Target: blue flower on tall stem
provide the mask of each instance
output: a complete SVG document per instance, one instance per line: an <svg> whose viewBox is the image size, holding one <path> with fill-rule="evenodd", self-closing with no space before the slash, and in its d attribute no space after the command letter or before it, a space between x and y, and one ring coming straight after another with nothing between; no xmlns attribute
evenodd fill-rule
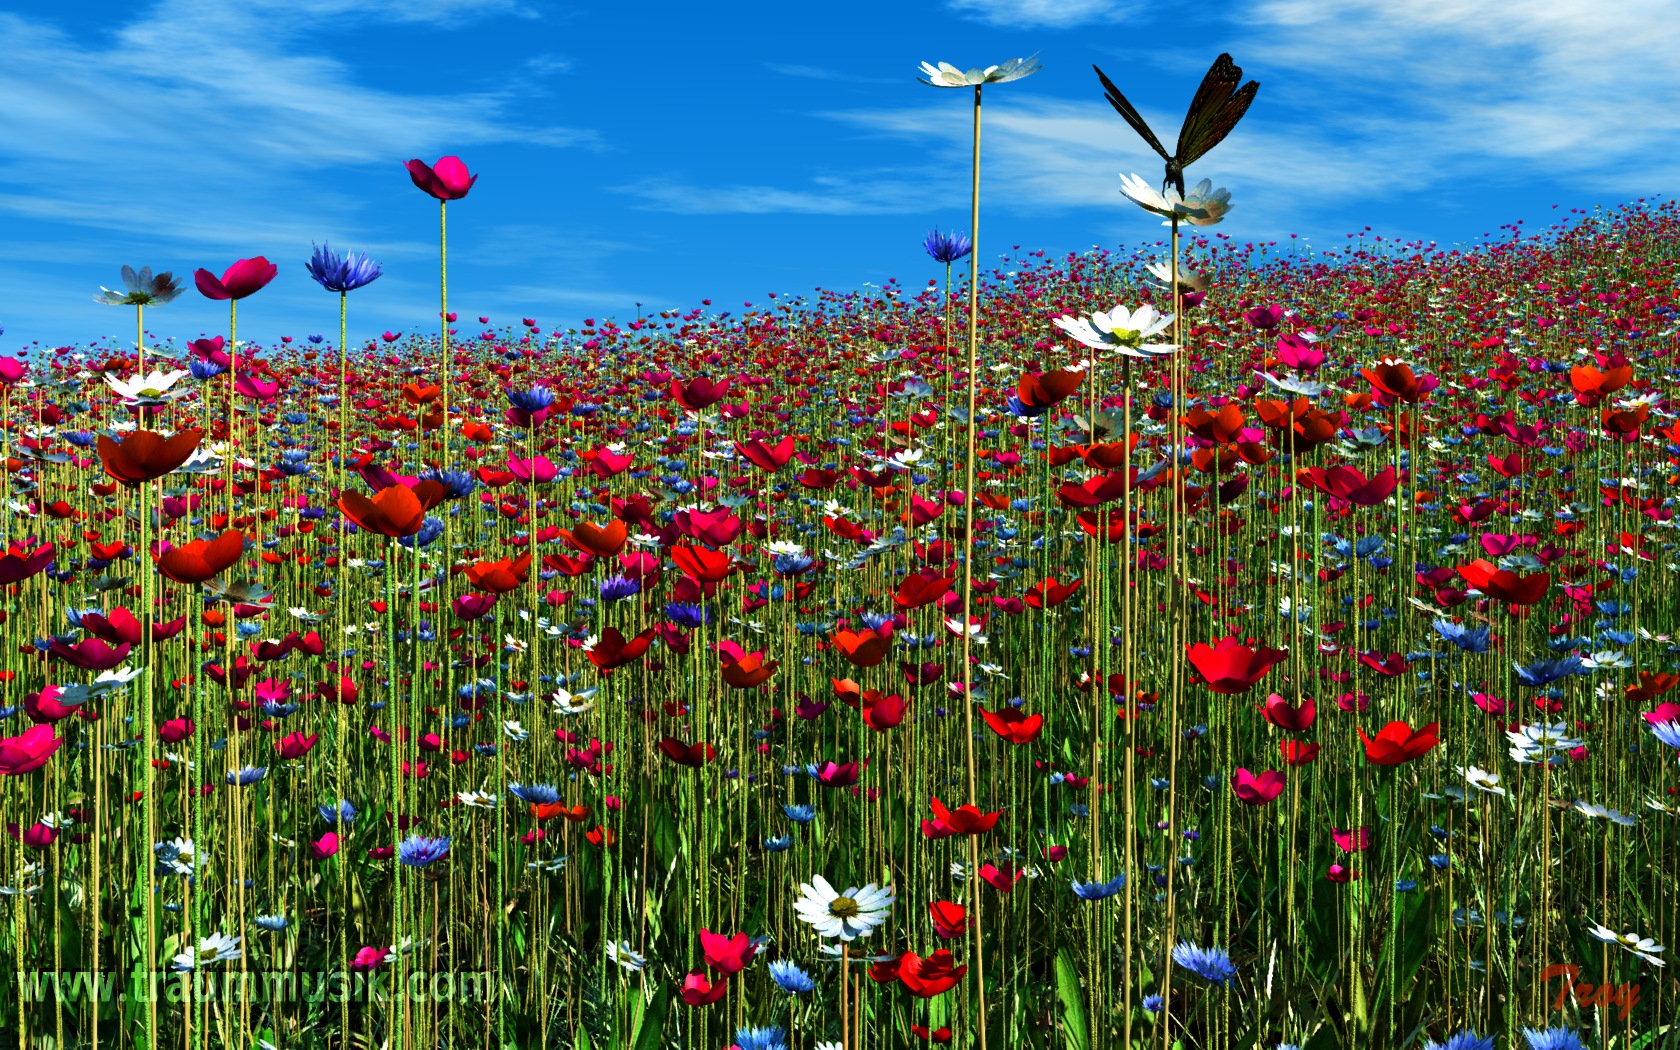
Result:
<svg viewBox="0 0 1680 1050"><path fill-rule="evenodd" d="M1236 975L1236 968L1225 949L1216 948L1202 948L1188 942L1181 942L1172 950L1172 958L1180 967L1212 983L1224 986Z"/></svg>
<svg viewBox="0 0 1680 1050"><path fill-rule="evenodd" d="M924 242L924 248L935 261L950 265L967 256L972 250L972 243L968 237L959 233L941 233L937 228L928 234Z"/></svg>
<svg viewBox="0 0 1680 1050"><path fill-rule="evenodd" d="M310 276L326 290L343 294L366 286L382 275L381 266L363 253L336 253L330 249L330 244L324 244L316 247L305 267Z"/></svg>
<svg viewBox="0 0 1680 1050"><path fill-rule="evenodd" d="M409 867L421 867L431 864L448 856L451 839L447 837L430 838L416 834L398 845L397 854L399 862Z"/></svg>

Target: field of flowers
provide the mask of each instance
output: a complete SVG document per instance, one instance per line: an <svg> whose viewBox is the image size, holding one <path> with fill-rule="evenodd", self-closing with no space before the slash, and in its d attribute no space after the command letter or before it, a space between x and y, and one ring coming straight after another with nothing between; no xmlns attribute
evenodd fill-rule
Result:
<svg viewBox="0 0 1680 1050"><path fill-rule="evenodd" d="M1015 255L982 269L968 236L929 235L929 274L876 290L671 311L564 331L459 319L442 296L443 331L344 345L350 294L381 275L369 258L318 247L307 268L337 302L340 332L258 346L236 339L277 269L262 257L194 275L198 293L230 304L228 336L149 344L145 321L184 289L173 275L130 270L101 300L135 311L137 345L101 342L1 358L7 546L0 560L0 802L9 834L0 853L0 1039L7 1046L870 1050L946 1043L979 1049L1680 1047L1680 989L1663 965L1680 925L1680 676L1673 508L1680 442L1674 399L1680 208L1634 204L1468 251L1364 239L1310 254L1220 236L1225 191L1154 189L1131 180L1142 234L1168 216L1164 238L1129 254ZM446 219L475 178L448 157L409 171Z"/></svg>

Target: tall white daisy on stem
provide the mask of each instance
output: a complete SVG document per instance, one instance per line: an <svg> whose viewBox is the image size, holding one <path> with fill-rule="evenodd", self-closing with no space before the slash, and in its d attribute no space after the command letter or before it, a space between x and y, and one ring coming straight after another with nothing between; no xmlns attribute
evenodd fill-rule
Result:
<svg viewBox="0 0 1680 1050"><path fill-rule="evenodd" d="M842 1019L841 1042L842 1050L847 1046L847 997L849 977L849 942L870 935L877 926L885 922L895 898L893 889L870 884L838 892L823 876L817 875L800 887L800 896L794 906L797 917L813 927L821 937L841 940L841 992L840 1011Z"/></svg>
<svg viewBox="0 0 1680 1050"><path fill-rule="evenodd" d="M976 445L976 382L979 245L978 236L981 108L983 87L987 84L1001 84L1025 78L1040 69L1035 57L1012 59L999 65L962 71L947 63L922 63L921 83L940 88L973 88L969 308L969 339L967 355L967 389L965 430L966 456L964 495L964 541L962 619L966 624L972 616L973 580L973 515ZM972 688L971 638L964 635L961 661L965 724L965 740L969 797L977 799L973 717ZM975 917L974 974L980 1020L980 1048L986 1050L986 1007L979 919L980 894L972 890L971 907Z"/></svg>

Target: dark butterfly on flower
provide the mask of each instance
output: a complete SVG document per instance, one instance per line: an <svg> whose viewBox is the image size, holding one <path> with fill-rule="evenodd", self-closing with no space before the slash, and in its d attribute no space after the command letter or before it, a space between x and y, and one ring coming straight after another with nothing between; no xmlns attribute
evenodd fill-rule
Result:
<svg viewBox="0 0 1680 1050"><path fill-rule="evenodd" d="M1245 113L1257 93L1259 85L1255 80L1241 86L1242 72L1227 54L1221 53L1215 61L1195 94L1182 127L1175 152L1169 154L1135 108L1097 66L1093 67L1105 89L1108 101L1122 117L1167 164L1163 186L1171 183L1182 197L1185 192L1184 169L1208 152L1231 132Z"/></svg>

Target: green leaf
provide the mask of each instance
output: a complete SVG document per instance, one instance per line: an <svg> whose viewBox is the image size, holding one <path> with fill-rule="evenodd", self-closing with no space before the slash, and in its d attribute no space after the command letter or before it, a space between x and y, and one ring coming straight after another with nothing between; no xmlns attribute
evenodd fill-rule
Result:
<svg viewBox="0 0 1680 1050"><path fill-rule="evenodd" d="M652 1002L642 1014L632 1037L632 1050L659 1050L669 1006L670 988L669 984L662 982L655 993Z"/></svg>
<svg viewBox="0 0 1680 1050"><path fill-rule="evenodd" d="M1067 1050L1089 1050L1089 1030L1078 972L1069 949L1063 948L1058 951L1055 961L1057 992L1062 1005L1062 1024Z"/></svg>

